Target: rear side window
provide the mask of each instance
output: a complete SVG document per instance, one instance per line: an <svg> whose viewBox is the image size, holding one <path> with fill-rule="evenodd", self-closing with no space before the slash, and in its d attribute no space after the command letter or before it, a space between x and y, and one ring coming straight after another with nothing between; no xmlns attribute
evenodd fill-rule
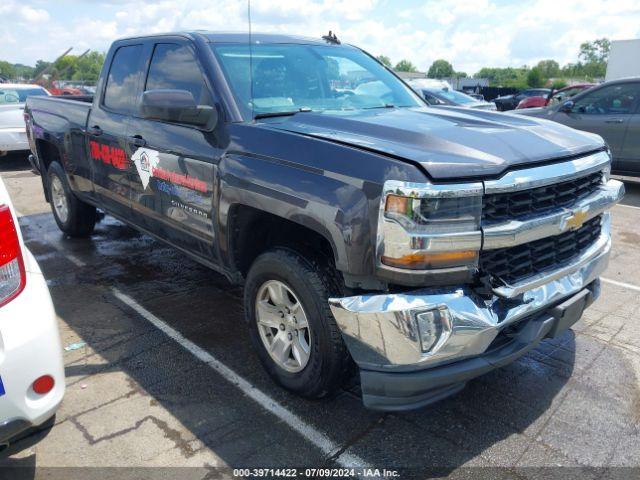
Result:
<svg viewBox="0 0 640 480"><path fill-rule="evenodd" d="M172 44L156 44L153 54L146 83L145 90L164 89L176 89L189 91L198 105L210 105L212 101L197 62L191 50L184 45Z"/></svg>
<svg viewBox="0 0 640 480"><path fill-rule="evenodd" d="M114 55L109 72L106 85L103 103L105 107L114 111L121 113L129 113L133 103L140 71L141 67L142 53L142 45L131 45L118 48Z"/></svg>

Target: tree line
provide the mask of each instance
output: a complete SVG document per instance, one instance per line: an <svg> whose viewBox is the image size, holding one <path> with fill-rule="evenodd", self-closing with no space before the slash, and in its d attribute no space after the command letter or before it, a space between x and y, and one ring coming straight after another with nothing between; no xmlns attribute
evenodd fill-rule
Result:
<svg viewBox="0 0 640 480"><path fill-rule="evenodd" d="M522 88L543 86L553 79L553 86L558 89L565 85L567 78L578 78L590 81L604 77L610 48L610 41L604 37L591 42L581 43L577 63L569 63L562 67L554 59L542 60L532 67L485 67L476 72L474 78L487 78L491 86ZM105 53L90 52L83 56L67 55L59 59L51 66L51 62L38 60L34 67L30 66L0 61L0 76L8 80L17 80L28 81L38 77L46 68L51 67L47 72L51 79L80 81L90 84L96 83L105 57ZM427 77L439 79L444 78L468 78L467 73L456 71L451 63L444 59L436 59L427 70ZM389 57L380 54L377 59L386 66L400 72L416 72L417 68L410 60L404 59L393 65Z"/></svg>
<svg viewBox="0 0 640 480"><path fill-rule="evenodd" d="M474 74L474 78L487 78L491 86L522 88L531 87L541 87L548 84L551 79L554 88L560 88L565 85L568 78L590 81L601 78L605 76L610 47L610 42L606 37L589 42L585 42L580 45L577 63L569 63L561 67L557 61L551 59L539 61L534 67L523 66L519 67L484 67ZM443 58L433 61L427 72L427 77L436 79L449 78L464 78L468 77L467 73L456 71L451 63ZM380 55L376 58L387 66L401 72L416 72L417 68L412 62L406 59L401 60L393 66L390 58L384 55Z"/></svg>
<svg viewBox="0 0 640 480"><path fill-rule="evenodd" d="M96 83L103 63L105 58L105 53L92 51L82 56L71 55L67 55L55 61L55 63L38 60L34 66L29 66L21 64L12 64L6 61L0 60L0 76L8 80L12 80L29 81L37 78L45 69L50 68L47 72L51 79L58 80L68 80L84 82L88 84L92 84Z"/></svg>

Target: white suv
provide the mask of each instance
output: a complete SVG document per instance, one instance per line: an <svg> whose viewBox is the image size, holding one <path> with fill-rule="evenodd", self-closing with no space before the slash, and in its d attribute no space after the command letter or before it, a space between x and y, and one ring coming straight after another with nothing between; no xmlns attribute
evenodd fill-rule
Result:
<svg viewBox="0 0 640 480"><path fill-rule="evenodd" d="M5 445L21 433L46 421L54 415L64 395L65 381L61 346L56 316L46 282L34 257L24 244L13 206L4 184L0 179L0 445Z"/></svg>

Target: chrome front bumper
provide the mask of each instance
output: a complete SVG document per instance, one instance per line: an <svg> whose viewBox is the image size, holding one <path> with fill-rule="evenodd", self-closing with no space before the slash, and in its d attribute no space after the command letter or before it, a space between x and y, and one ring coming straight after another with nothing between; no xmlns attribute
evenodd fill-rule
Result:
<svg viewBox="0 0 640 480"><path fill-rule="evenodd" d="M501 330L522 320L534 317L587 287L594 282L607 266L611 247L609 213L604 213L601 238L583 256L571 265L524 284L506 287L507 291L496 290L492 300L482 298L467 286L421 290L408 293L368 295L329 299L330 306L352 356L361 369L391 372L406 372L427 369L441 364L453 362L484 354ZM444 337L431 352L423 352L416 315L437 309L445 312L448 323Z"/></svg>

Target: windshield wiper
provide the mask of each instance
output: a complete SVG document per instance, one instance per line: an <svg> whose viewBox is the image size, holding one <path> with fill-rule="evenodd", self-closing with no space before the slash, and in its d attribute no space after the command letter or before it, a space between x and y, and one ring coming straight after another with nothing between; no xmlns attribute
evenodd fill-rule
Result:
<svg viewBox="0 0 640 480"><path fill-rule="evenodd" d="M311 112L312 110L306 107L303 107L296 110L291 111L269 112L264 112L255 114L254 119L270 118L275 117L288 116L292 116L298 113L303 112Z"/></svg>
<svg viewBox="0 0 640 480"><path fill-rule="evenodd" d="M383 108L388 109L395 108L397 107L393 104L389 104L391 103L388 104L370 107L366 107L363 109L381 109Z"/></svg>

